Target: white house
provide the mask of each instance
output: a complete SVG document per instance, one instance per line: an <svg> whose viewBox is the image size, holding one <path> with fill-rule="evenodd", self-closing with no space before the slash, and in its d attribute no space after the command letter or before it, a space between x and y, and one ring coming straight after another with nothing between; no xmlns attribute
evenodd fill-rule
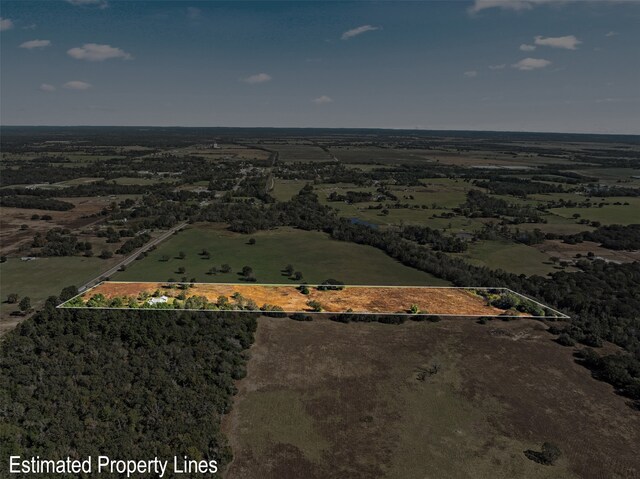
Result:
<svg viewBox="0 0 640 479"><path fill-rule="evenodd" d="M153 297L148 299L148 303L152 305L164 303L167 303L169 298L167 296L163 295L164 296L157 297Z"/></svg>

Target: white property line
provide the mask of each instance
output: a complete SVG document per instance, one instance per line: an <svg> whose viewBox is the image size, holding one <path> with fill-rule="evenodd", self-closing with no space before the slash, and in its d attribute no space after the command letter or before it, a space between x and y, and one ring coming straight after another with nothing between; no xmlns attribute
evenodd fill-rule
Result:
<svg viewBox="0 0 640 479"><path fill-rule="evenodd" d="M87 295L92 290L105 283L122 284L136 284L181 285L185 284L202 285L243 286L282 287L296 288L302 285L312 288L316 288L320 286L333 286L346 289L351 288L386 288L439 289L486 290L500 290L509 292L554 313L554 316L528 316L506 315L493 316L489 314L448 314L426 313L416 314L408 313L349 312L345 311L337 312L322 311L318 312L310 311L271 311L276 313L295 314L295 313L308 314L339 315L343 314L389 316L431 316L454 317L489 317L512 318L559 319L570 319L570 316L522 294L505 287L488 287L484 286L476 287L430 286L386 285L351 285L311 284L273 283L269 284L263 283L219 283L162 281L158 282L150 281L103 281L78 294L57 306L56 308L69 309L112 310L158 310L222 312L271 313L269 311L257 310L229 310L153 308L105 307L70 306L65 305L80 296Z"/></svg>

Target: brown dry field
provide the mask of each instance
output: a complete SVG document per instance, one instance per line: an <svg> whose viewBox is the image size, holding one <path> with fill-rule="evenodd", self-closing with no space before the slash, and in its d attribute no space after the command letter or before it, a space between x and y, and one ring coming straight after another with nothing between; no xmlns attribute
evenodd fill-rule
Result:
<svg viewBox="0 0 640 479"><path fill-rule="evenodd" d="M116 199L108 197L90 197L62 198L57 199L75 204L75 208L68 211L51 211L47 210L1 207L0 212L0 251L3 255L13 253L22 245L31 241L36 232L45 233L52 228L61 227L76 230L86 227L104 218L82 218L99 212L105 207L109 206ZM34 214L51 216L52 220L46 221L30 219ZM20 230L22 223L30 227L26 230Z"/></svg>
<svg viewBox="0 0 640 479"><path fill-rule="evenodd" d="M486 305L484 299L463 289L416 287L359 287L351 286L339 291L321 291L309 286L309 295L303 295L293 286L274 286L243 284L233 284L197 283L187 291L187 296L205 296L210 302L215 302L220 295L231 297L236 291L247 299L252 299L260 307L265 304L280 306L287 312L311 311L306 301L314 300L321 303L325 312L345 312L350 309L356 313L407 313L412 304L418 305L419 309L430 314L443 315L497 316L505 311ZM164 283L127 283L105 282L85 294L86 299L99 292L109 299L118 296L136 296L143 291L152 293L158 289L163 290ZM164 289L169 297L179 291Z"/></svg>
<svg viewBox="0 0 640 479"><path fill-rule="evenodd" d="M438 323L410 322L394 326L375 323L337 323L326 320L298 322L287 319L259 318L255 344L251 347L247 376L240 381L232 412L224 418L223 425L235 456L225 475L228 479L348 478L474 478L556 478L612 479L640 477L640 416L607 384L592 379L589 371L574 362L571 349L556 344L540 322L525 319L507 322L495 320L483 326L469 319L447 319ZM545 440L556 444L563 453L554 466L539 465L524 457L523 450L538 449ZM424 380L418 379L418 372L438 363L440 371Z"/></svg>
<svg viewBox="0 0 640 479"><path fill-rule="evenodd" d="M589 252L593 252L596 256L607 260L625 263L637 261L640 261L640 251L620 251L612 250L602 247L597 243L586 241L575 245L563 243L562 240L547 240L542 243L533 246L540 251L547 254L551 257L555 256L563 260L571 260L575 259L575 255L579 253L584 257Z"/></svg>

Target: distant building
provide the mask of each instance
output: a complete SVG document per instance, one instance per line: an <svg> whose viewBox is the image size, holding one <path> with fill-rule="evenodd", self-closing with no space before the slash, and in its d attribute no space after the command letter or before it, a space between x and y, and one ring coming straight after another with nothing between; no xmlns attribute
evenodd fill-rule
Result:
<svg viewBox="0 0 640 479"><path fill-rule="evenodd" d="M167 303L169 298L167 296L163 295L164 296L157 297L153 297L148 300L148 303L152 305L158 304Z"/></svg>

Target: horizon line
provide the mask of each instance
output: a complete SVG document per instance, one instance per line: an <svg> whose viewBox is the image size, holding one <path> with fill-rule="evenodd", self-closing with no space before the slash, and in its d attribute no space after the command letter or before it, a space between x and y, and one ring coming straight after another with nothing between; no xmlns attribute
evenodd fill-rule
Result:
<svg viewBox="0 0 640 479"><path fill-rule="evenodd" d="M152 128L156 129L165 128L173 128L177 129L181 128L224 129L242 129L253 130L258 129L273 130L284 129L292 130L364 130L381 131L426 132L449 132L472 133L506 133L529 134L572 135L588 135L611 136L640 137L640 131L636 133L632 133L573 131L516 130L463 129L447 128L422 128L392 127L327 127L305 126L215 126L193 125L120 125L115 124L103 125L72 124L68 125L38 124L0 124L0 128L133 128Z"/></svg>

